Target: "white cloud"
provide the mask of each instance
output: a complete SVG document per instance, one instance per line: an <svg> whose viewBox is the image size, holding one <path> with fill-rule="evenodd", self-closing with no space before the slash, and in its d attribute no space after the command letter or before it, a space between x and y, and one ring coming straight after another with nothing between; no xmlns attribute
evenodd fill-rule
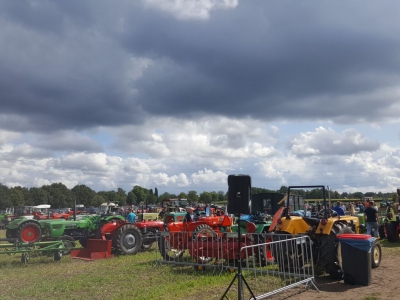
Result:
<svg viewBox="0 0 400 300"><path fill-rule="evenodd" d="M238 0L172 0L143 0L145 4L149 7L165 11L174 15L177 19L184 20L205 20L209 18L211 10L224 9L231 9L235 8L238 4Z"/></svg>

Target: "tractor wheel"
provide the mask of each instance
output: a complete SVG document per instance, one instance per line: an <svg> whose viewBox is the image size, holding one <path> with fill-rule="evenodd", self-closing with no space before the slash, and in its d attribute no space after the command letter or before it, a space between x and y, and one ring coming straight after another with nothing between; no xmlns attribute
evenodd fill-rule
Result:
<svg viewBox="0 0 400 300"><path fill-rule="evenodd" d="M82 238L84 239L80 239L79 241L82 247L85 248L87 247L88 239L89 238Z"/></svg>
<svg viewBox="0 0 400 300"><path fill-rule="evenodd" d="M217 234L209 225L205 224L200 224L200 225L196 227L193 231L192 238L192 240L197 242L198 249L199 248L203 248L202 243L203 242L211 241L215 241L217 237ZM199 256L195 258L197 262L202 264L206 264L212 261L214 257L200 256Z"/></svg>
<svg viewBox="0 0 400 300"><path fill-rule="evenodd" d="M263 235L261 236L257 235L256 238L256 244L263 244L268 243L265 245L261 246L260 245L258 249L262 250L259 254L260 264L261 267L268 266L266 265L274 263L274 258L270 247L271 246L267 244L273 241L272 240L271 237L267 237Z"/></svg>
<svg viewBox="0 0 400 300"><path fill-rule="evenodd" d="M379 267L381 261L381 257L382 253L381 246L378 241L374 241L373 246L372 244L371 255L372 268L376 268Z"/></svg>
<svg viewBox="0 0 400 300"><path fill-rule="evenodd" d="M343 273L340 267L337 263L338 262L337 255L337 235L347 233L354 233L347 224L336 223L333 227L331 231L330 235L322 235L320 239L319 255L319 259L317 265L319 267L324 267L327 273L333 278L338 279L343 277Z"/></svg>
<svg viewBox="0 0 400 300"><path fill-rule="evenodd" d="M385 227L384 225L380 225L378 229L380 239L385 239L386 237Z"/></svg>
<svg viewBox="0 0 400 300"><path fill-rule="evenodd" d="M150 231L143 235L142 236L142 240L143 238L141 249L143 251L147 251L151 249L154 243L155 233L151 231Z"/></svg>
<svg viewBox="0 0 400 300"><path fill-rule="evenodd" d="M214 239L215 237L216 239L217 234L209 225L205 224L200 224L200 225L196 227L193 231L192 238L193 241L198 241L207 240L210 238Z"/></svg>
<svg viewBox="0 0 400 300"><path fill-rule="evenodd" d="M27 243L31 243L38 242L41 238L41 230L40 225L36 222L32 221L28 221L24 223L18 228L17 237L20 242Z"/></svg>
<svg viewBox="0 0 400 300"><path fill-rule="evenodd" d="M397 222L389 222L386 224L386 228L387 240L390 242L394 242L398 241L398 237Z"/></svg>
<svg viewBox="0 0 400 300"><path fill-rule="evenodd" d="M59 261L61 260L63 253L62 255L62 251L58 251L54 252L54 261Z"/></svg>
<svg viewBox="0 0 400 300"><path fill-rule="evenodd" d="M60 240L63 242L64 246L64 248L62 252L63 255L67 255L70 254L71 250L71 248L74 248L75 246L75 241L73 237L66 235L62 236L57 239Z"/></svg>
<svg viewBox="0 0 400 300"><path fill-rule="evenodd" d="M172 247L170 241L171 237L160 236L158 243L160 253L165 260L169 261L173 261L182 257L185 251L186 250L179 250Z"/></svg>
<svg viewBox="0 0 400 300"><path fill-rule="evenodd" d="M6 232L6 238L9 239L15 239L16 237L16 229L8 229L7 227ZM11 241L9 240L10 243L14 243L14 241Z"/></svg>
<svg viewBox="0 0 400 300"><path fill-rule="evenodd" d="M127 224L120 227L114 235L112 242L114 250L118 254L135 254L141 249L142 243L142 236L140 231L135 225L131 224Z"/></svg>
<svg viewBox="0 0 400 300"><path fill-rule="evenodd" d="M303 254L306 254L310 251L306 251L310 246L308 242L301 244L296 244L290 240L289 242L275 243L272 248L270 253L273 257L278 266L278 270L281 272L303 273L305 265L312 257L303 257ZM280 236L280 238L278 234L273 237L274 241L280 240L281 241L292 238L297 236ZM276 232L281 234L283 232Z"/></svg>
<svg viewBox="0 0 400 300"><path fill-rule="evenodd" d="M21 255L21 262L26 265L29 262L30 258L29 254L25 253Z"/></svg>

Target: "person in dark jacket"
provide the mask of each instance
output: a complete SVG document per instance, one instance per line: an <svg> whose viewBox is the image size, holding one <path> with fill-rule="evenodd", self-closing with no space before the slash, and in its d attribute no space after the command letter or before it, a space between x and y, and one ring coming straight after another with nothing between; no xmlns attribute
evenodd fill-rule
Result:
<svg viewBox="0 0 400 300"><path fill-rule="evenodd" d="M378 212L374 207L374 203L373 201L369 201L368 203L368 207L364 210L364 217L366 221L367 227L367 234L371 235L371 232L373 228L374 236L374 237L378 237L378 221L379 219Z"/></svg>

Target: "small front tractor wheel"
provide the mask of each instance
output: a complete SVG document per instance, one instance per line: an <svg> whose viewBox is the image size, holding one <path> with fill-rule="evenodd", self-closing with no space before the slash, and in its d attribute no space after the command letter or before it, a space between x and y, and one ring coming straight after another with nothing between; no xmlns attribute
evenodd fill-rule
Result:
<svg viewBox="0 0 400 300"><path fill-rule="evenodd" d="M41 238L41 229L39 224L35 221L28 221L24 223L18 228L17 237L20 242L27 243L31 243L38 242Z"/></svg>
<svg viewBox="0 0 400 300"><path fill-rule="evenodd" d="M28 253L23 253L21 256L21 262L26 265L26 263L27 265L30 259L30 257Z"/></svg>
<svg viewBox="0 0 400 300"><path fill-rule="evenodd" d="M73 237L66 235L62 236L57 239L60 240L63 242L64 248L62 252L63 255L67 255L70 254L71 250L71 249L75 247L75 241Z"/></svg>
<svg viewBox="0 0 400 300"><path fill-rule="evenodd" d="M142 236L140 231L135 225L131 224L127 224L120 227L115 234L113 238L113 247L117 254L135 254L141 249L142 243Z"/></svg>
<svg viewBox="0 0 400 300"><path fill-rule="evenodd" d="M54 261L59 261L61 260L63 253L62 255L62 251L58 251L54 252Z"/></svg>
<svg viewBox="0 0 400 300"><path fill-rule="evenodd" d="M217 234L209 225L205 224L200 224L193 230L192 239L193 241L197 241L208 240L206 239L211 238L213 239L217 237Z"/></svg>
<svg viewBox="0 0 400 300"><path fill-rule="evenodd" d="M381 257L382 253L381 246L378 241L375 241L372 246L371 252L371 256L372 268L376 268L379 267L381 261Z"/></svg>

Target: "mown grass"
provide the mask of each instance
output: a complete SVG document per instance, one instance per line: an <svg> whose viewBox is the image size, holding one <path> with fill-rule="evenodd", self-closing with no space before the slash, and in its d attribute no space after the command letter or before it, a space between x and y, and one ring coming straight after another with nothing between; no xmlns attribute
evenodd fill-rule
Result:
<svg viewBox="0 0 400 300"><path fill-rule="evenodd" d="M228 287L235 274L231 273L218 271L213 273L211 269L201 272L195 271L193 267L189 267L157 264L156 259L159 255L155 246L151 251L140 252L136 255L126 256L115 256L114 258L95 261L86 261L73 259L69 256L65 256L58 262L53 261L53 257L43 256L32 257L27 265L21 264L21 254L0 254L0 299L4 300L11 299L134 299L184 299L189 300L220 299ZM383 249L383 260L386 255L400 255L400 243L390 243L385 240L381 242ZM229 299L237 299L237 281L227 295ZM4 237L4 230L0 230L0 237Z"/></svg>
<svg viewBox="0 0 400 300"><path fill-rule="evenodd" d="M0 299L108 299L194 299L198 300L205 299L220 299L234 276L234 273L220 273L220 271L213 273L211 269L203 272L195 271L193 267L187 267L156 264L157 247L146 252L140 252L136 255L126 256L117 256L113 258L94 261L84 261L65 256L60 261L54 262L52 254L50 257L45 255L32 257L27 265L21 264L21 254L0 254ZM229 291L228 297L233 300L237 295L236 284ZM4 232L0 230L0 236L4 238Z"/></svg>

